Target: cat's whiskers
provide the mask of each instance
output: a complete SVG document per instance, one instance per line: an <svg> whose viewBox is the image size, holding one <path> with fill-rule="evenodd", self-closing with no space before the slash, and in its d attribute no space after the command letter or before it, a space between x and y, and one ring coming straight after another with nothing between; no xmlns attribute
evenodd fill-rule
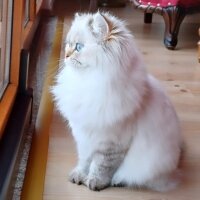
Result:
<svg viewBox="0 0 200 200"><path fill-rule="evenodd" d="M55 75L57 72L58 67L59 69L59 63L56 67L55 65L55 68L50 69L50 70L47 74L47 71L45 71L46 77L47 78L49 79L50 77L50 79L53 78L53 80Z"/></svg>
<svg viewBox="0 0 200 200"><path fill-rule="evenodd" d="M51 70L47 73L46 69L44 73L48 79L51 78L49 79L53 78L54 79L55 74L56 74L62 70L65 65L64 60L66 59L58 59L56 62L58 64L54 65L56 67L49 69ZM49 63L53 65L55 62L52 62L53 63Z"/></svg>
<svg viewBox="0 0 200 200"><path fill-rule="evenodd" d="M58 59L58 61L61 65L65 60L66 58L60 58L62 59Z"/></svg>
<svg viewBox="0 0 200 200"><path fill-rule="evenodd" d="M73 62L75 62L75 64L82 65L82 63L75 58L71 58L69 59Z"/></svg>

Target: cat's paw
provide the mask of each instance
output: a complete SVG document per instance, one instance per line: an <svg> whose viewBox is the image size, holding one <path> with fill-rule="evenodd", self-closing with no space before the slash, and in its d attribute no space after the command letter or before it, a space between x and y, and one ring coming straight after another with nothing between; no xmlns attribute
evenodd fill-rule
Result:
<svg viewBox="0 0 200 200"><path fill-rule="evenodd" d="M86 180L86 174L81 170L75 169L70 173L69 177L69 181L73 183L75 183L79 185L81 184L85 184Z"/></svg>
<svg viewBox="0 0 200 200"><path fill-rule="evenodd" d="M91 177L93 178L89 178L87 181L87 184L86 184L89 189L95 191L99 191L104 189L110 185L110 181L107 180L102 178L103 179L96 177Z"/></svg>
<svg viewBox="0 0 200 200"><path fill-rule="evenodd" d="M128 185L123 181L121 180L123 179L121 179L115 175L114 176L111 181L111 186L116 187L125 187Z"/></svg>
<svg viewBox="0 0 200 200"><path fill-rule="evenodd" d="M126 184L122 182L117 183L113 183L112 181L111 186L116 187L126 187Z"/></svg>

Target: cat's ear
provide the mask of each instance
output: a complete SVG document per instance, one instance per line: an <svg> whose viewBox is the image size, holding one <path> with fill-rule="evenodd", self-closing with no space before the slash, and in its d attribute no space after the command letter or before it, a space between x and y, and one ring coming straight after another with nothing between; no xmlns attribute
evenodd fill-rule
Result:
<svg viewBox="0 0 200 200"><path fill-rule="evenodd" d="M92 25L93 31L95 34L96 35L102 38L103 39L104 37L104 39L108 36L109 32L109 27L107 22L103 15L99 12L97 12L93 17L93 23Z"/></svg>

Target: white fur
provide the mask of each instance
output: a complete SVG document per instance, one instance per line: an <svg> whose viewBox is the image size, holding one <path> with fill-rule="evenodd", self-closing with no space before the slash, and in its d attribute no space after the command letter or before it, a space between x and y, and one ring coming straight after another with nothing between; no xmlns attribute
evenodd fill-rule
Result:
<svg viewBox="0 0 200 200"><path fill-rule="evenodd" d="M176 170L179 159L181 142L182 142L178 120L176 114L172 105L157 81L152 76L147 74L143 61L137 49L132 36L125 26L123 22L107 13L88 14L76 15L69 32L66 41L72 43L80 42L84 43L84 48L79 52L74 52L70 58L65 59L64 65L60 70L56 78L56 83L52 91L57 108L68 121L77 144L79 159L79 167L85 167L83 163L87 160L89 166L92 154L98 149L104 148L101 144L109 141L114 143L124 149L127 149L127 153L121 164L113 176L111 184L116 184L124 182L131 186L135 185L148 187L155 190L164 191L173 188L176 184L170 177L172 173ZM69 46L66 46L66 51L68 51Z"/></svg>

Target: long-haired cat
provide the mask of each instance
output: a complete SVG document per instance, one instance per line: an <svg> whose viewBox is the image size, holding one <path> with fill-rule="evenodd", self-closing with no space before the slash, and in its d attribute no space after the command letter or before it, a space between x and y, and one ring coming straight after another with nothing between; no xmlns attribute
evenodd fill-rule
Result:
<svg viewBox="0 0 200 200"><path fill-rule="evenodd" d="M57 108L68 122L77 145L78 157L78 163L74 170L70 173L70 181L77 184L84 184L92 190L100 190L110 186L116 186L120 185L136 187L143 187L159 191L166 191L172 189L176 186L178 181L173 175L176 174L182 140L178 119L174 109L171 103L156 79L147 73L142 59L136 47L132 35L125 25L124 22L108 13L102 13L98 12L94 14L76 14L71 27L66 38L65 57L64 64L57 74L55 86L51 88Z"/></svg>

